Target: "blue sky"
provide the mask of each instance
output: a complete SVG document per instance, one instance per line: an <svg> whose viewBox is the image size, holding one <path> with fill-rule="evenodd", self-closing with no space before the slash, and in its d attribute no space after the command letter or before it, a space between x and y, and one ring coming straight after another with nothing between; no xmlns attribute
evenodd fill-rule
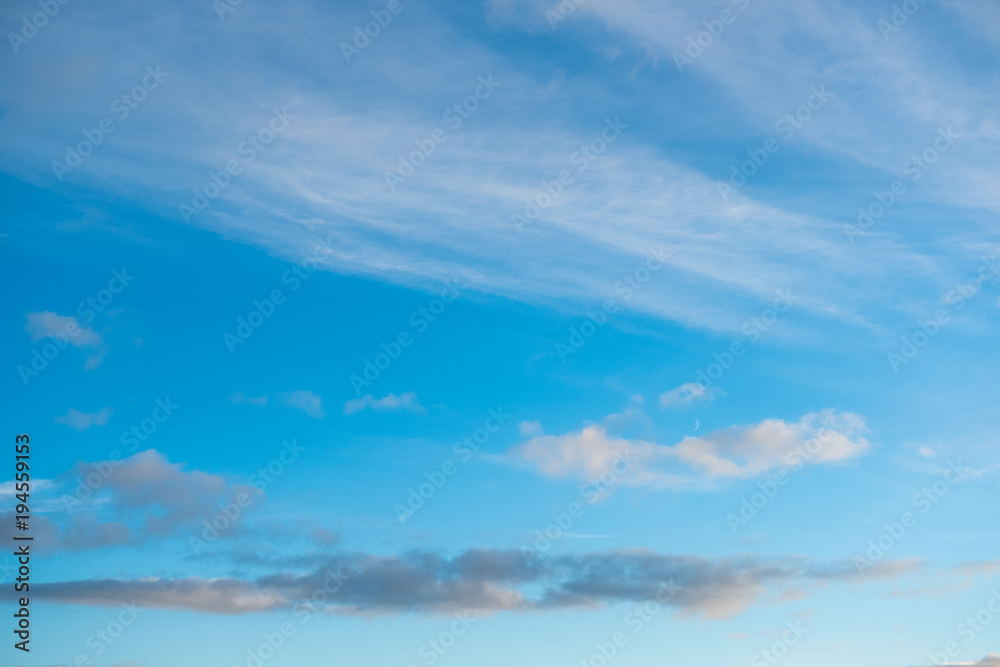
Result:
<svg viewBox="0 0 1000 667"><path fill-rule="evenodd" d="M872 665L1000 665L996 429L1000 248L996 229L1000 10L989 2L651 2L495 0L477 3L194 2L138 4L6 2L0 94L3 315L5 433L32 435L32 652L1 646L2 664L128 666L509 665ZM0 518L9 539L15 506L12 455L0 469ZM12 556L0 557L5 619L14 611Z"/></svg>

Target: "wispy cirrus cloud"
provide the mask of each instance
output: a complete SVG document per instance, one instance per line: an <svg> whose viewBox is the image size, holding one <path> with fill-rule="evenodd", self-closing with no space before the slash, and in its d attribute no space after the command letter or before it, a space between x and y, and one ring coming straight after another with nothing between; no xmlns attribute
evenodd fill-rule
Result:
<svg viewBox="0 0 1000 667"><path fill-rule="evenodd" d="M312 253L316 240L335 228L344 242L323 260L324 268L422 287L456 275L467 276L471 288L533 302L581 302L613 295L616 277L643 260L650 246L684 247L626 307L696 327L733 332L779 289L795 284L804 291L800 311L866 328L893 310L884 308L899 268L915 261L939 270L946 260L888 242L853 248L838 238L842 214L811 213L797 204L743 194L728 202L718 200L715 173L659 136L649 137L649 120L636 111L658 96L638 92L618 105L619 89L599 80L528 71L471 38L455 36L446 17L427 12L393 25L394 39L364 53L365 76L403 77L415 86L390 97L370 87L356 87L359 68L345 68L337 50L289 48L293 59L276 69L268 49L245 39L238 50L218 49L218 68L206 72L199 60L174 53L172 76L195 83L143 109L144 124L142 161L126 141L101 147L72 178L99 187L110 182L174 216L200 175L232 159L233 145L267 119L271 106L293 100L294 121L247 172L233 182L194 222L298 260ZM807 63L800 38L758 41L757 30L731 31L699 63L729 86L742 105L710 126L758 131L727 119L770 119L798 99L818 75L808 67L784 68L786 62ZM617 52L635 60L636 73L661 60L705 19L697 6L593 2L580 7L578 16L596 17L608 27ZM28 94L0 96L7 111L1 125L13 139L1 155L16 173L38 179L38 153L59 155L65 147L65 127L77 123L49 105L42 114ZM488 105L454 133L404 186L387 198L385 173L399 163L400 151L441 123L441 111L469 94L480 76L492 73L502 85ZM622 108L636 112L620 142L575 174L573 180L524 236L514 231L508 217L563 170L574 169L573 156L598 136L603 124L581 100L598 99L613 117ZM48 26L47 33L69 45L83 33L124 44L168 46L157 19L129 13L112 27L88 16ZM829 109L842 133L871 124L862 136L849 136L850 159L885 167L886 155L867 155L864 148L881 145L886 118L905 119L911 114L887 114L888 95L875 113L861 103ZM305 2L302 11L268 17L273 42L292 46L313 29L335 32L351 14L339 6ZM824 45L858 23L853 16L824 29L822 7L809 3L782 19L779 35L814 34ZM645 77L641 83L670 94L702 93L700 78ZM839 48L841 81L868 80L855 51ZM183 3L166 11L185 30L206 40L206 28ZM110 59L97 65L115 90L132 81L133 70ZM93 90L68 77L58 78L67 100L88 99ZM418 44L440 66L428 69L412 61L406 47ZM282 79L282 93L264 103L248 92ZM31 88L34 75L14 70L10 91ZM846 159L840 141L824 143L829 159ZM961 115L940 105L947 87L933 88L944 120ZM752 7L739 19L755 26L767 14ZM809 140L822 145L827 126L810 125ZM880 286L859 302L856 287L862 281ZM525 116L543 98L551 112ZM237 24L226 24L230 39L246 37ZM351 99L326 94L331 89L352 89ZM544 23L545 2L528 12ZM870 87L894 91L893 81L881 80ZM874 51L870 34L856 45ZM569 23L559 35L579 38ZM426 47L426 35L447 35ZM725 146L714 134L704 146ZM979 111L981 100L961 96ZM254 10L242 6L241 15L255 18ZM922 71L906 63L906 74ZM939 72L934 82L952 81ZM746 58L747 50L767 58Z"/></svg>

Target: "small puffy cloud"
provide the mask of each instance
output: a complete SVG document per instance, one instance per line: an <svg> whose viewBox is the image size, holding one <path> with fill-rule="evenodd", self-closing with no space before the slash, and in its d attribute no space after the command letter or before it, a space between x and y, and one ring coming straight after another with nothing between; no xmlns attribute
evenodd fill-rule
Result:
<svg viewBox="0 0 1000 667"><path fill-rule="evenodd" d="M371 394L355 399L347 401L344 405L344 414L351 415L366 409L377 411L390 411L405 410L415 412L425 412L424 408L419 404L416 393L411 391L398 395L391 393L384 397L377 399Z"/></svg>
<svg viewBox="0 0 1000 667"><path fill-rule="evenodd" d="M519 423L519 430L522 436L533 436L541 433L541 424L537 421L523 421Z"/></svg>
<svg viewBox="0 0 1000 667"><path fill-rule="evenodd" d="M599 476L610 468L615 461L622 458L634 458L638 455L646 460L658 447L652 443L610 437L603 425L593 424L577 432L564 435L537 436L510 451L514 457L534 464L543 474L554 477L573 476L584 478Z"/></svg>
<svg viewBox="0 0 1000 667"><path fill-rule="evenodd" d="M297 390L289 393L284 394L280 397L284 405L301 410L311 417L317 419L324 418L327 412L323 409L321 397L309 391L303 390Z"/></svg>
<svg viewBox="0 0 1000 667"><path fill-rule="evenodd" d="M268 400L268 396L252 397L246 397L241 391L231 396L231 401L235 404L248 404L260 407L266 406Z"/></svg>
<svg viewBox="0 0 1000 667"><path fill-rule="evenodd" d="M601 480L601 487L595 490L602 498L615 485L620 483L632 486L668 486L684 481L674 473L657 464L667 460L669 449L651 442L611 436L606 424L591 424L578 431L563 435L536 436L507 452L510 458L531 464L542 474L552 477L571 477L583 480Z"/></svg>
<svg viewBox="0 0 1000 667"><path fill-rule="evenodd" d="M108 521L91 512L73 512L49 542L55 547L72 551L130 544L140 544L151 538L171 537L184 531L199 531L204 522L218 513L221 506L232 502L240 494L257 499L258 489L252 486L227 483L223 477L196 470L186 470L183 464L170 462L163 454L151 449L137 453L116 462L79 462L73 472L78 480L94 479L103 480L96 490L102 500L98 505L112 512L116 520Z"/></svg>
<svg viewBox="0 0 1000 667"><path fill-rule="evenodd" d="M106 407L95 413L85 413L72 408L65 415L57 416L53 422L68 426L79 431L83 431L88 429L95 425L100 426L106 425L113 411L111 407Z"/></svg>
<svg viewBox="0 0 1000 667"><path fill-rule="evenodd" d="M922 446L918 448L917 452L921 457L928 458L933 458L937 457L937 453L932 449L926 446Z"/></svg>
<svg viewBox="0 0 1000 667"><path fill-rule="evenodd" d="M868 430L859 415L828 411L806 414L797 422L769 419L753 425L735 426L697 437L686 437L673 446L611 436L604 425L590 425L577 432L561 435L535 437L511 450L509 456L532 464L542 473L549 476L574 476L584 479L597 477L609 470L620 458L629 462L628 473L622 480L625 484L662 486L694 481L698 479L749 478L771 470L809 464L848 462L863 454L871 445L862 435Z"/></svg>
<svg viewBox="0 0 1000 667"><path fill-rule="evenodd" d="M223 477L196 470L186 471L183 464L170 462L164 455L154 450L147 450L133 455L118 464L113 473L105 479L104 486L112 493L115 505L121 509L138 510L145 516L148 531L155 534L169 534L179 527L189 525L217 512L219 504L242 492L253 494L257 490L252 487L228 485ZM83 464L77 468L82 479L97 469L92 464ZM155 508L156 512L148 511Z"/></svg>
<svg viewBox="0 0 1000 667"><path fill-rule="evenodd" d="M304 390L297 390L275 396L279 404L301 410L311 417L318 419L323 418L327 414L322 405L322 400L320 396L312 392ZM245 404L260 407L266 407L270 399L267 395L259 396L247 396L240 391L229 398L233 403L239 405Z"/></svg>
<svg viewBox="0 0 1000 667"><path fill-rule="evenodd" d="M61 316L52 311L28 312L25 329L34 343L46 337L53 338L64 344L68 343L74 347L92 349L93 353L88 357L85 363L85 368L89 370L96 368L102 361L107 352L107 347L101 335L92 329L81 326L74 316Z"/></svg>
<svg viewBox="0 0 1000 667"><path fill-rule="evenodd" d="M717 387L707 387L699 383L688 382L683 384L676 388L661 394L659 398L659 403L661 408L671 408L686 407L698 402L709 402L722 393Z"/></svg>
<svg viewBox="0 0 1000 667"><path fill-rule="evenodd" d="M25 328L34 343L45 337L56 337L62 335L73 345L77 347L86 346L97 346L103 343L102 336L91 329L81 326L74 316L61 316L54 312L48 311L41 312L31 312L27 314L27 323Z"/></svg>

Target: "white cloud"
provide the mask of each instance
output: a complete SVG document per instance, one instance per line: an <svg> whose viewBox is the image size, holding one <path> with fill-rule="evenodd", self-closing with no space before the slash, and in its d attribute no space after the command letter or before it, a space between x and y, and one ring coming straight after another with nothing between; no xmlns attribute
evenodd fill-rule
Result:
<svg viewBox="0 0 1000 667"><path fill-rule="evenodd" d="M867 429L861 416L850 413L838 413L828 410L821 413L811 413L804 416L795 424L776 419L769 419L753 426L735 426L698 437L686 437L672 448L673 456L693 468L712 477L749 478L773 469L791 467L802 461L813 463L831 463L848 461L858 457L868 449L870 444L862 435Z"/></svg>
<svg viewBox="0 0 1000 667"><path fill-rule="evenodd" d="M54 420L55 423L65 425L80 431L86 430L95 425L100 426L105 426L114 410L110 407L105 407L95 413L85 413L72 408L65 415L57 416Z"/></svg>
<svg viewBox="0 0 1000 667"><path fill-rule="evenodd" d="M88 169L72 176L88 182L117 183L132 196L153 198L171 210L192 195L183 175L213 171L233 157L232 139L256 130L270 115L249 92L281 76L296 119L256 164L228 186L217 205L192 221L300 261L333 226L344 241L322 260L323 268L421 287L458 275L467 276L473 289L532 301L558 299L585 302L612 296L619 271L630 271L659 245L684 248L627 306L695 326L734 331L779 289L798 284L806 291L799 308L822 317L856 321L855 275L883 266L867 247L851 247L838 238L836 222L740 197L722 202L715 183L720 173L702 174L685 153L669 154L662 141L645 141L638 122L573 182L524 234L515 233L509 216L538 194L539 185L571 166L570 155L601 132L604 124L581 112L580 100L608 99L610 91L601 80L538 80L534 72L522 73L493 49L453 35L448 24L432 15L399 26L393 48L365 53L370 68L410 80L423 94L386 97L375 89L359 89L337 50L299 51L302 77L290 79L252 42L235 68L228 53L211 72L178 53L171 74L193 86L144 110L146 121L158 131L142 134L142 160L124 143L88 158ZM462 100L483 72L491 72L502 85L472 131L462 128L413 177L389 196L384 177L405 147L440 121L438 109L428 110L425 99ZM11 107L2 122L13 140L3 150L12 171L37 177L37 154L55 154L64 147L63 116L41 126L35 119L62 113L61 108L35 106L38 75L12 73L11 93L0 92L0 101ZM701 31L700 18L670 26L676 8L658 12L639 2L618 8L602 3L599 15L613 26L619 41L636 27L673 36L689 21ZM86 19L82 25L50 27L52 40L90 33L121 44L162 42L159 26L145 19L112 27ZM295 44L303 31L342 25L342 9L332 7L304 16L288 12L271 26L278 44ZM59 71L51 71L67 100L85 99L91 91ZM441 67L428 69L412 61L402 46L417 43ZM108 61L99 66L109 81L131 82L132 70ZM557 105L555 112L526 118L522 112L541 98ZM799 104L800 86L768 86L782 104L791 87ZM351 104L323 92L330 89L352 90ZM190 19L180 10L172 16L180 24ZM573 248L573 252L551 253L553 247ZM649 16L630 17L636 7Z"/></svg>
<svg viewBox="0 0 1000 667"><path fill-rule="evenodd" d="M32 341L36 342L44 338L54 338L58 343L69 344L75 347L91 349L95 351L86 359L85 368L89 370L96 368L102 361L108 350L102 336L92 329L82 326L74 316L61 316L52 311L28 312L25 329L29 334Z"/></svg>
<svg viewBox="0 0 1000 667"><path fill-rule="evenodd" d="M231 401L236 404L248 404L260 407L266 406L268 400L268 396L250 397L246 397L241 391L231 396Z"/></svg>
<svg viewBox="0 0 1000 667"><path fill-rule="evenodd" d="M519 431L521 435L530 436L541 434L541 425L539 421L523 421L519 423Z"/></svg>
<svg viewBox="0 0 1000 667"><path fill-rule="evenodd" d="M563 435L537 436L508 452L512 457L534 464L542 474L554 477L570 476L585 479L596 478L617 466L621 471L620 460L629 463L627 474L629 484L652 483L656 476L661 483L667 480L653 472L649 465L656 459L665 455L665 448L649 442L610 437L604 425L595 424L584 427L581 431Z"/></svg>
<svg viewBox="0 0 1000 667"><path fill-rule="evenodd" d="M661 394L659 398L660 407L666 408L687 407L698 401L708 402L712 401L717 396L723 392L716 387L706 387L700 383L688 382L676 388Z"/></svg>
<svg viewBox="0 0 1000 667"><path fill-rule="evenodd" d="M320 396L309 391L303 390L297 390L280 396L285 405L301 410L311 417L318 419L325 417L326 413L322 406L322 401Z"/></svg>
<svg viewBox="0 0 1000 667"><path fill-rule="evenodd" d="M937 457L937 453L931 448L924 446L920 446L917 451L919 455L925 458L933 458Z"/></svg>
<svg viewBox="0 0 1000 667"><path fill-rule="evenodd" d="M698 437L686 437L673 446L610 436L604 425L590 425L577 432L555 436L537 436L508 452L511 457L531 463L544 475L592 478L606 472L619 457L626 457L631 465L621 481L630 485L671 486L701 480L728 478L748 478L776 469L793 467L801 464L840 463L856 459L871 446L862 435L867 429L862 418L856 414L827 411L805 415L797 422L769 419L753 425L731 427Z"/></svg>
<svg viewBox="0 0 1000 667"><path fill-rule="evenodd" d="M17 482L12 480L0 483L0 500L4 500L17 494ZM31 490L36 493L45 490L55 487L52 480L42 479L31 479Z"/></svg>
<svg viewBox="0 0 1000 667"><path fill-rule="evenodd" d="M344 414L351 415L366 409L377 411L389 411L406 410L416 412L425 412L424 408L420 405L416 394L411 391L398 395L391 393L377 400L371 393L360 398L347 401L344 405Z"/></svg>
<svg viewBox="0 0 1000 667"><path fill-rule="evenodd" d="M29 333L33 342L45 337L65 336L69 343L75 346L96 346L103 343L102 337L91 329L81 326L74 316L61 316L51 311L43 311L41 312L28 312L27 317L27 323L25 328Z"/></svg>
<svg viewBox="0 0 1000 667"><path fill-rule="evenodd" d="M322 400L320 396L307 390L297 390L291 392L280 394L274 397L283 405L301 410L311 417L318 419L325 417L326 413L322 406ZM270 399L267 395L257 396L247 396L241 392L237 392L229 398L234 404L241 405L245 404L263 408L267 406Z"/></svg>
<svg viewBox="0 0 1000 667"><path fill-rule="evenodd" d="M432 13L394 27L393 47L365 52L369 71L411 82L422 93L385 96L378 87L360 86L338 51L294 49L299 77L288 78L258 44L224 55L210 72L182 53L173 53L171 75L192 85L145 108L142 140L107 145L71 177L99 189L115 182L122 194L172 210L192 196L193 178L232 160L234 141L259 128L271 111L250 93L277 79L286 82L275 103L288 102L295 119L255 165L230 184L214 205L191 222L260 246L284 258L302 261L333 228L342 240L321 263L325 269L423 288L461 274L475 290L530 301L594 303L613 294L617 276L636 267L651 247L682 248L626 307L701 328L734 332L781 288L802 289L795 319L773 335L830 332L800 319L833 319L883 334L902 311L924 312L942 272L980 256L982 229L951 227L962 239L945 255L906 238L924 225L876 226L864 243L847 243L841 225L854 218L840 183L809 191L810 205L772 186L793 163L784 148L766 168L775 171L723 202L716 186L728 176L729 148L774 133L775 120L803 103L810 87L826 82L835 96L793 139L820 159L850 166L830 175L853 193L855 177L896 178L900 157L924 149L940 125L955 125L963 146L934 165L934 179L921 180L920 196L943 206L984 205L1000 210L991 156L997 144L996 104L931 48L899 49L899 40L882 40L863 10L805 0L777 18L753 4L684 76L649 76L648 67L675 68L670 54L703 29L704 15L698 4L590 1L561 30L568 35L606 22L608 45L618 50L658 101L720 89L735 105L711 108L715 123L684 117L678 128L708 128L699 145L716 152L699 160L650 135L640 116L620 119L632 127L519 235L509 218L561 170L572 167L569 156L602 129L580 100L611 100L617 89L606 79L557 76L558 67L542 78L468 37L456 38L447 22ZM64 150L64 127L76 123L72 111L92 93L84 83L99 71L112 86L133 85L134 72L123 63L93 61L72 78L57 68L16 72L0 98L7 111L0 123L10 138L1 151L10 172L31 181L50 169L34 157ZM383 175L397 163L401 150L440 122L440 111L426 100L460 101L485 71L503 85L471 123L455 132L406 184L389 194ZM68 43L86 34L111 44L163 44L158 22L133 16L113 27L88 17L46 28L51 39ZM294 45L305 30L339 30L351 12L333 5L310 13L284 13L270 25L275 44ZM503 0L492 7L494 22L522 24L518 16L530 17L547 33L544 8ZM66 104L50 105L38 81L57 82ZM206 28L179 9L169 17L194 35ZM407 51L417 43L440 68L423 68ZM539 98L549 101L549 114L523 114ZM349 101L324 93L332 89L350 91ZM908 269L925 266L918 285ZM817 72L817 54L832 61Z"/></svg>

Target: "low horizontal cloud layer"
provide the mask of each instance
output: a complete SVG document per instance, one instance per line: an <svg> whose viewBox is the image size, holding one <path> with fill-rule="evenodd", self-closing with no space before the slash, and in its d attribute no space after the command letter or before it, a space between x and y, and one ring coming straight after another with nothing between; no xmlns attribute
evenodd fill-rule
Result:
<svg viewBox="0 0 1000 667"><path fill-rule="evenodd" d="M553 436L537 436L511 450L510 457L531 463L542 473L549 476L597 477L609 470L616 460L623 459L629 463L629 473L621 478L622 483L632 485L672 486L700 479L749 478L772 470L809 464L849 462L869 450L870 444L862 435L868 430L861 416L826 410L805 415L797 422L769 418L757 424L728 427L699 437L689 436L672 446L611 436L604 425L590 425L577 432Z"/></svg>
<svg viewBox="0 0 1000 667"><path fill-rule="evenodd" d="M996 653L991 653L980 660L973 662L958 662L940 663L940 667L1000 667L1000 654Z"/></svg>
<svg viewBox="0 0 1000 667"><path fill-rule="evenodd" d="M308 573L273 573L256 579L105 579L41 584L33 588L37 597L51 602L111 606L126 602L152 608L184 609L217 614L236 614L294 609L303 604L330 613L393 614L412 612L425 613L527 611L596 607L616 603L654 599L666 586L670 592L668 603L680 614L724 618L741 612L755 602L836 582L858 582L862 580L850 560L816 561L798 557L766 558L751 556L719 559L659 554L642 550L604 552L582 555L548 557L516 550L471 549L452 557L432 552L413 552L399 557L356 554L332 555ZM882 562L864 578L897 576L919 568L917 561Z"/></svg>

